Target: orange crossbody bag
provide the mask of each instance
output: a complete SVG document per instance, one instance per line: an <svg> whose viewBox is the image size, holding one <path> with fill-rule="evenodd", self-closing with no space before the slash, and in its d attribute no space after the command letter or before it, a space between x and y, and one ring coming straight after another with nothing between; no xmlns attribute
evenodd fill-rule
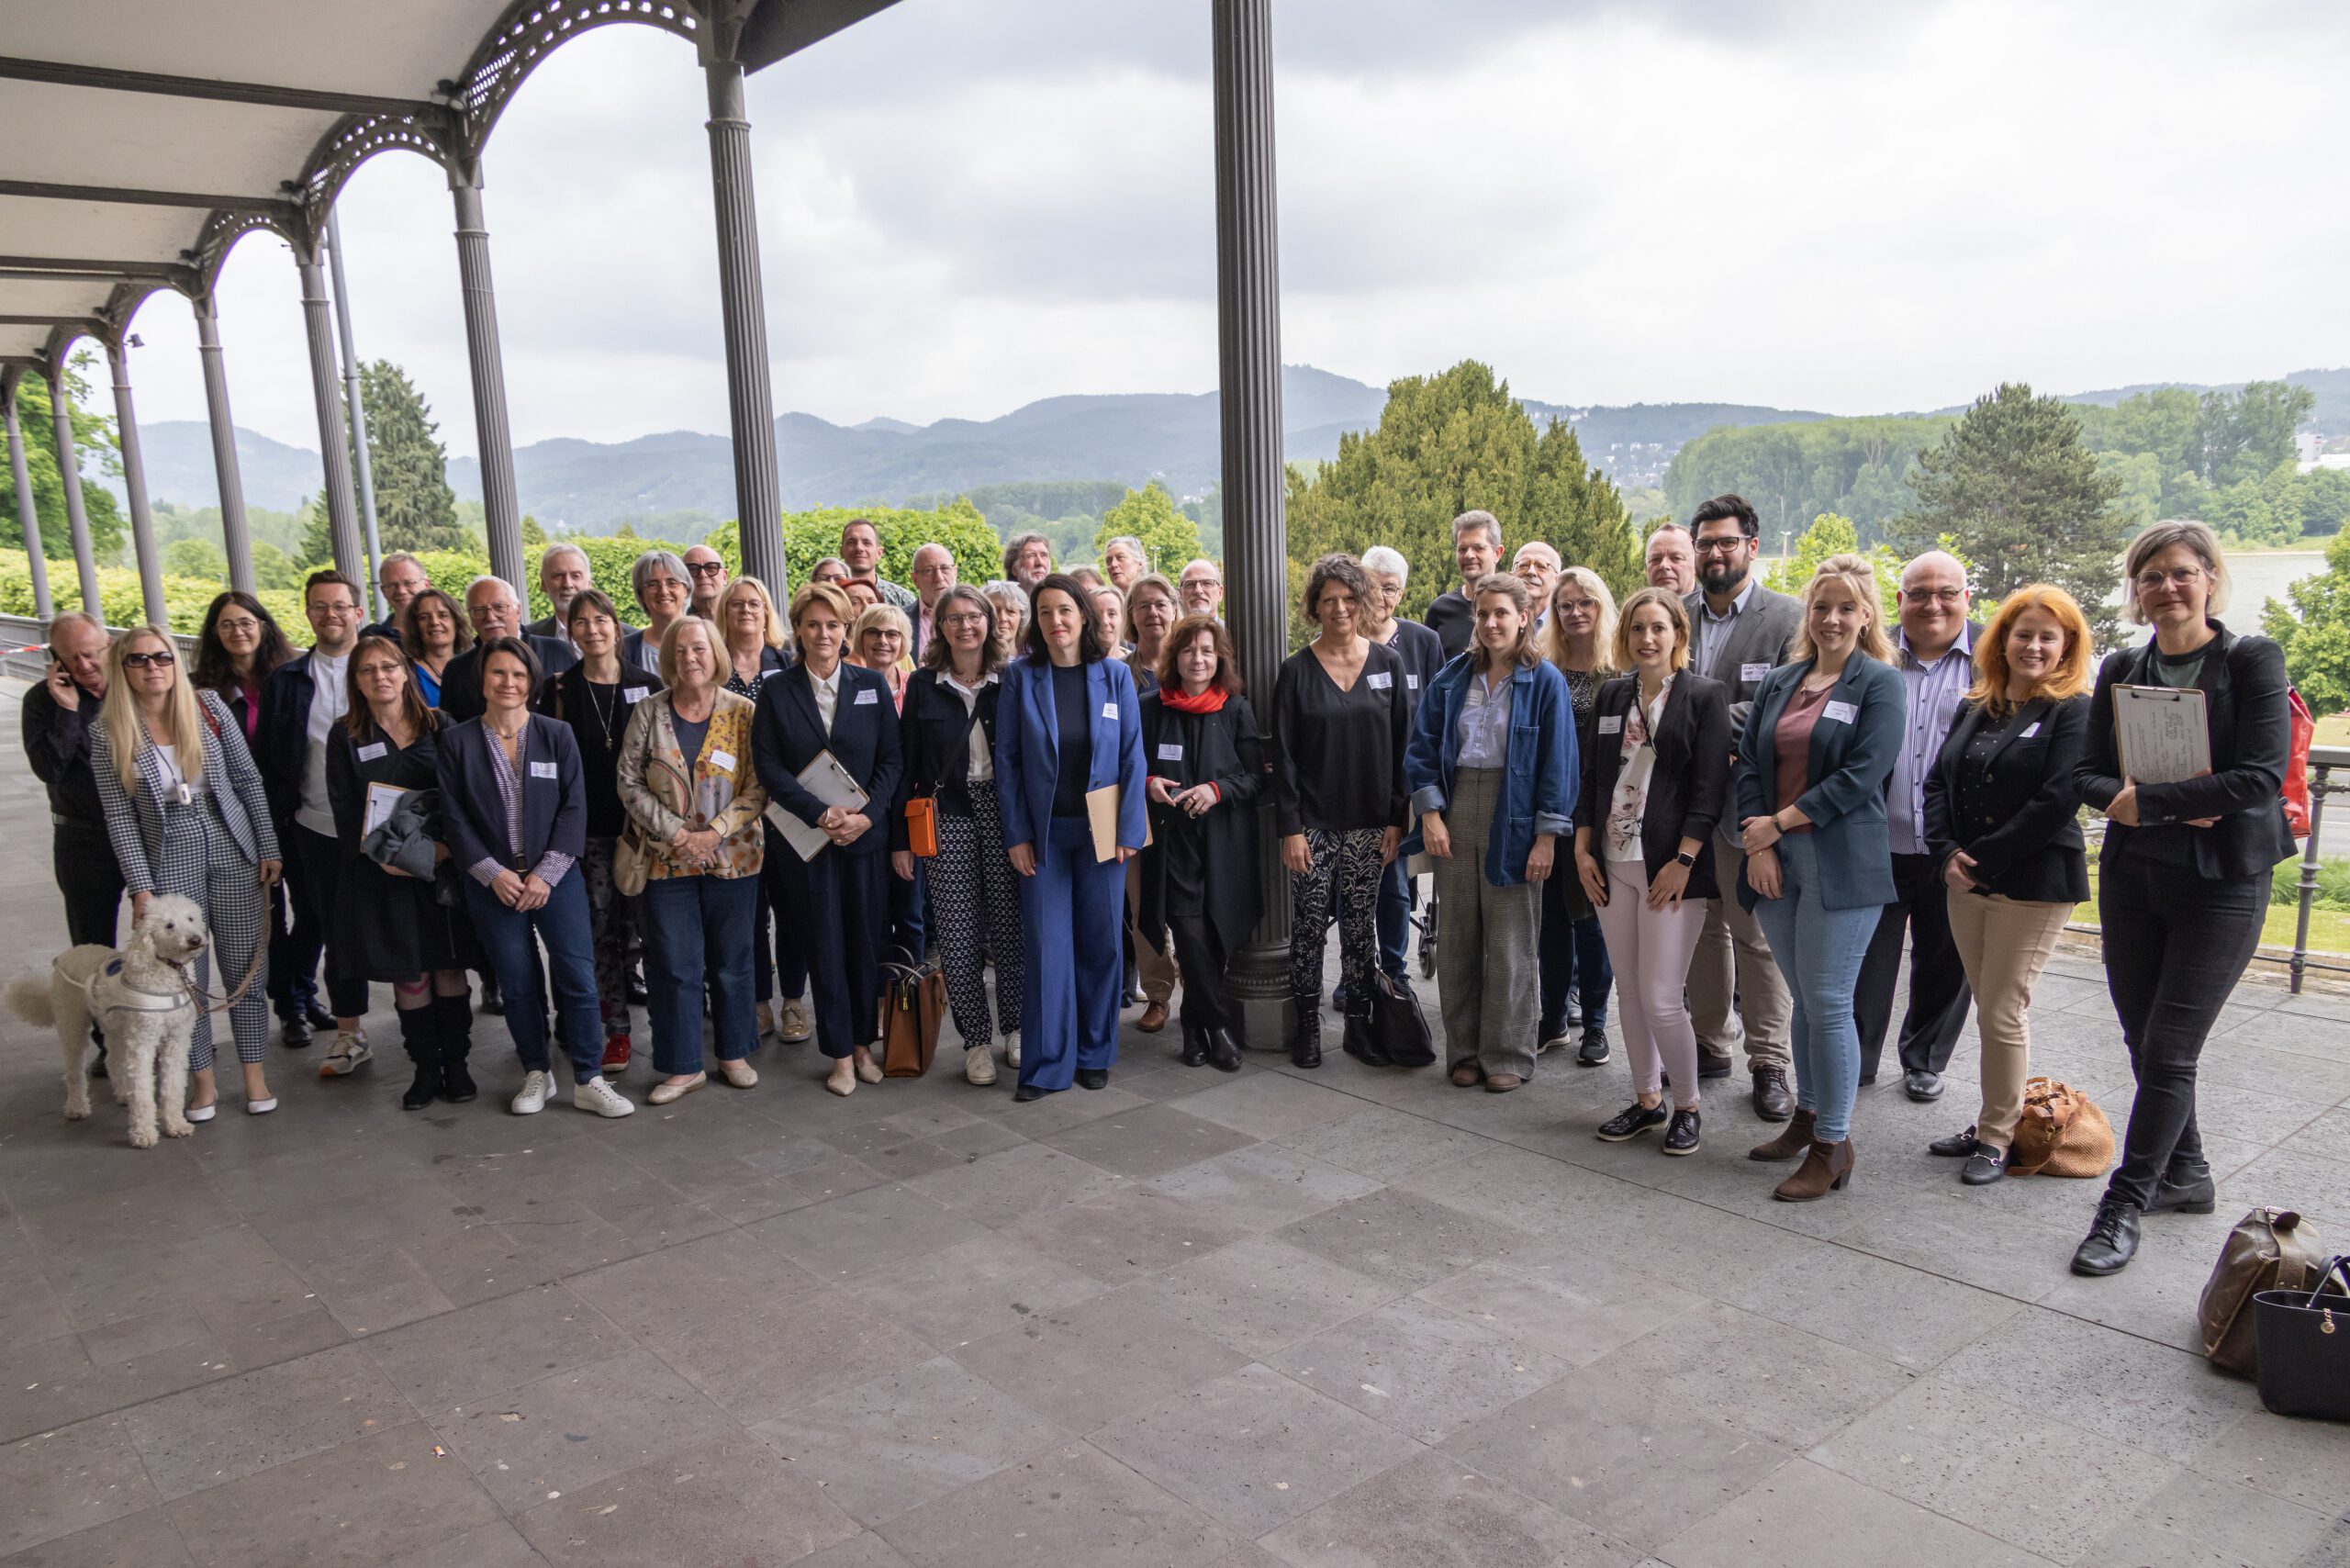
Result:
<svg viewBox="0 0 2350 1568"><path fill-rule="evenodd" d="M929 795L909 798L904 810L908 823L911 852L918 857L936 857L938 846L935 798Z"/></svg>

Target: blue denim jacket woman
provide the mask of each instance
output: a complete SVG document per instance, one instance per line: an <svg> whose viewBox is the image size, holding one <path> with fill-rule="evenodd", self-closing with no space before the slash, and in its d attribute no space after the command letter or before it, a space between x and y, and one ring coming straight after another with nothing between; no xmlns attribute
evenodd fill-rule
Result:
<svg viewBox="0 0 2350 1568"><path fill-rule="evenodd" d="M1483 866L1487 879L1495 886L1521 885L1536 836L1546 833L1571 839L1581 770L1567 686L1555 666L1545 661L1517 667L1509 678L1509 731L1499 811L1504 831L1489 839ZM1415 824L1426 811L1443 811L1451 799L1460 745L1460 716L1472 676L1473 650L1450 660L1433 679L1417 710L1403 767ZM1403 845L1403 853L1420 853L1424 847L1416 826Z"/></svg>

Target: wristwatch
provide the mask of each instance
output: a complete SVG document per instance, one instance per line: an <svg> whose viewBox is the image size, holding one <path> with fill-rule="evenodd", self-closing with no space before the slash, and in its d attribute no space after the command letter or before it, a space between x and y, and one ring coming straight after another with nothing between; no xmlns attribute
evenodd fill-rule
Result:
<svg viewBox="0 0 2350 1568"><path fill-rule="evenodd" d="M1685 868L1694 868L1696 857L1695 854L1684 851L1678 854L1675 858L1680 865Z"/></svg>

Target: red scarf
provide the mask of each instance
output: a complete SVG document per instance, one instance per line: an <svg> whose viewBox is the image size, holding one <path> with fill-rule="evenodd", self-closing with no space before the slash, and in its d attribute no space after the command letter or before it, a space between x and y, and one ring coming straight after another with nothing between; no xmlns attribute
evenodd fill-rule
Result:
<svg viewBox="0 0 2350 1568"><path fill-rule="evenodd" d="M1228 694L1223 688L1212 686L1195 697L1188 695L1179 688L1162 687L1159 693L1163 705L1177 711L1191 714L1213 713L1220 711L1225 704Z"/></svg>

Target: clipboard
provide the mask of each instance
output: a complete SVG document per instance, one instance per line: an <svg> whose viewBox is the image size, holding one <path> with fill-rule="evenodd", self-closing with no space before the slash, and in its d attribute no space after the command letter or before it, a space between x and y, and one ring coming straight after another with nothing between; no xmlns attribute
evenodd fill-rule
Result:
<svg viewBox="0 0 2350 1568"><path fill-rule="evenodd" d="M869 797L827 748L795 775L800 784L824 805L856 812L864 810ZM833 843L823 830L807 823L778 801L771 801L763 814L804 862L811 861Z"/></svg>
<svg viewBox="0 0 2350 1568"><path fill-rule="evenodd" d="M2114 688L2116 729L2123 776L2136 784L2174 784L2210 773L2211 765L2205 693L2198 689L2119 684Z"/></svg>
<svg viewBox="0 0 2350 1568"><path fill-rule="evenodd" d="M1084 799L1097 864L1114 860L1118 847L1118 822L1122 801L1122 786L1112 784L1089 790ZM1153 838L1146 812L1144 848L1152 847Z"/></svg>
<svg viewBox="0 0 2350 1568"><path fill-rule="evenodd" d="M410 792L408 789L379 782L370 782L367 787L364 806L361 835L363 839L390 820L400 799Z"/></svg>

